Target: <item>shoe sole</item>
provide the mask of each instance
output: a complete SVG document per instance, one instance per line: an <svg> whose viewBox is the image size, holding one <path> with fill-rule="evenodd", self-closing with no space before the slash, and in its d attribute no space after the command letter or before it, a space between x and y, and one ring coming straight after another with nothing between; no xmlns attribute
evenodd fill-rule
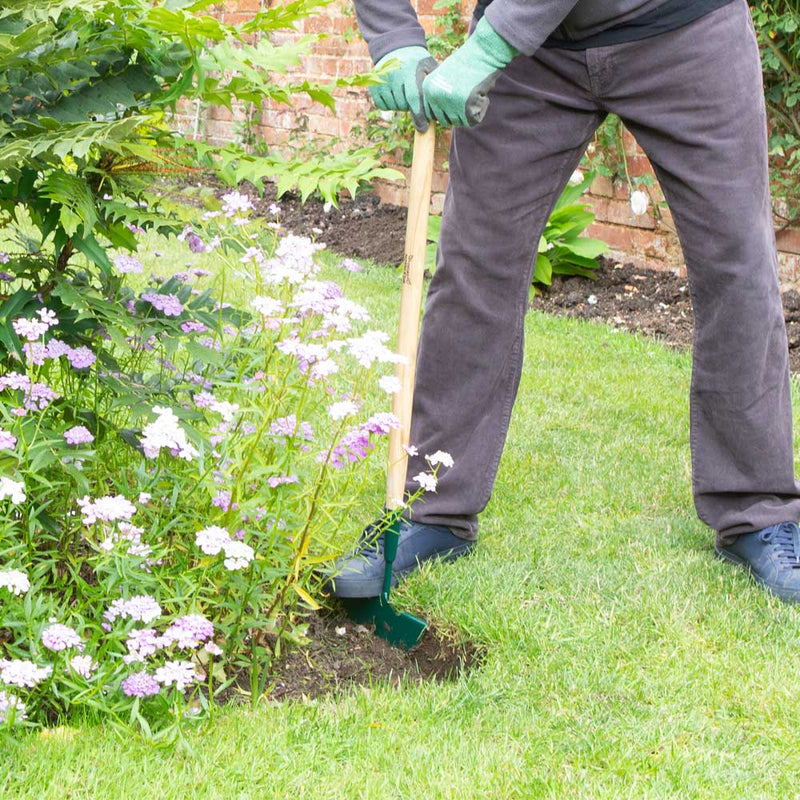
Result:
<svg viewBox="0 0 800 800"><path fill-rule="evenodd" d="M793 591L772 585L756 573L753 570L749 562L742 558L726 551L722 550L715 546L715 554L718 559L740 566L747 572L755 583L765 589L784 602L797 605L800 601L800 597Z"/></svg>
<svg viewBox="0 0 800 800"><path fill-rule="evenodd" d="M342 575L330 579L327 587L332 596L342 599L357 599L379 597L383 590L383 575L378 578L361 581L349 580L345 578L341 581ZM451 562L473 551L475 546L473 541L466 544L441 553L435 554L421 562L417 561L405 568L393 571L391 585L393 589L399 581L420 568L422 564L436 561Z"/></svg>

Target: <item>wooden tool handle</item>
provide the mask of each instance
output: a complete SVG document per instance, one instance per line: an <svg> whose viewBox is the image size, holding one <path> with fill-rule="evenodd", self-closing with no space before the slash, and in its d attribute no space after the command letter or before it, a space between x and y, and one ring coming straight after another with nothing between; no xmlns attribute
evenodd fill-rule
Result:
<svg viewBox="0 0 800 800"><path fill-rule="evenodd" d="M402 423L401 428L390 430L386 500L386 507L391 510L400 507L404 497L408 456L404 448L409 442L422 297L435 141L434 125L432 121L425 133L415 132L411 173L409 185L409 195L397 345L397 351L406 362L398 364L395 373L401 384L400 390L393 395L392 410Z"/></svg>

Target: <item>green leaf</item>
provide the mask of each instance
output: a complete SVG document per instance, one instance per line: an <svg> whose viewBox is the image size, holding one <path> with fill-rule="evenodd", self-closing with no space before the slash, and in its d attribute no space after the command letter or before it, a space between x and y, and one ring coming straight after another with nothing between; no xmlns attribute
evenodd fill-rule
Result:
<svg viewBox="0 0 800 800"><path fill-rule="evenodd" d="M98 242L93 234L84 237L78 236L73 236L73 242L77 249L102 270L105 274L110 275L113 271L113 266L107 255L105 250Z"/></svg>

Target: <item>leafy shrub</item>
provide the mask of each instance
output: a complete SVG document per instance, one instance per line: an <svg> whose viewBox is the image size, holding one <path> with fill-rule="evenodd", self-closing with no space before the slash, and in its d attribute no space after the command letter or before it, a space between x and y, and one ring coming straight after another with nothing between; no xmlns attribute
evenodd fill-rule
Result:
<svg viewBox="0 0 800 800"><path fill-rule="evenodd" d="M577 275L592 278L598 266L597 257L609 249L604 242L581 235L595 219L594 213L589 210L587 204L578 201L592 184L596 174L591 172L584 175L577 171L574 178L561 194L547 223L539 243L533 282L549 285L553 275Z"/></svg>
<svg viewBox="0 0 800 800"><path fill-rule="evenodd" d="M112 272L105 246L135 250L131 227L178 233L183 223L153 207L142 208L141 195L156 175L211 170L232 184L248 179L259 186L265 176L277 180L280 193L297 185L304 197L316 189L331 203L343 187L354 193L364 181L397 174L382 168L369 150L286 161L277 155L251 156L235 145L216 147L178 135L168 127L169 112L181 99L228 105L267 98L287 103L300 92L332 108L331 87L274 79L296 62L313 37L292 45L274 46L266 36L251 44L249 38L290 27L321 4L318 0L299 0L257 13L252 19L235 27L199 13L209 2L181 0L158 6L144 0L91 0L78 4L52 1L38 4L13 2L0 9L0 222L17 230L18 244L5 268L48 296L79 254L110 279ZM357 77L338 80L337 85L365 83L372 79ZM2 345L9 352L15 349L14 337L2 336Z"/></svg>

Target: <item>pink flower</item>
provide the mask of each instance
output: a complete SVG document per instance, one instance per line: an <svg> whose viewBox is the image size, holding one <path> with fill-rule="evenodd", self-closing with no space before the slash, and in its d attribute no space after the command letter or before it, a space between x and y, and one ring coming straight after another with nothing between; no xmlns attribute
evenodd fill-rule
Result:
<svg viewBox="0 0 800 800"><path fill-rule="evenodd" d="M168 642L158 635L154 629L150 628L143 629L135 629L131 631L125 645L128 649L128 654L123 657L123 661L127 664L138 662L143 662L146 657L155 653L160 649L167 646Z"/></svg>
<svg viewBox="0 0 800 800"><path fill-rule="evenodd" d="M70 659L68 663L71 670L76 674L86 679L91 678L98 665L93 660L90 655L77 655Z"/></svg>
<svg viewBox="0 0 800 800"><path fill-rule="evenodd" d="M165 686L174 685L179 691L183 691L186 687L200 678L191 662L185 661L183 662L174 660L168 661L162 666L155 670L154 677L157 682Z"/></svg>
<svg viewBox="0 0 800 800"><path fill-rule="evenodd" d="M268 478L268 484L271 488L275 488L281 485L288 484L294 484L299 482L298 475L283 475L281 476L273 476Z"/></svg>
<svg viewBox="0 0 800 800"><path fill-rule="evenodd" d="M148 292L141 295L141 299L148 302L157 310L162 312L165 316L178 317L183 313L184 309L178 297L173 294L160 294L152 292Z"/></svg>
<svg viewBox="0 0 800 800"><path fill-rule="evenodd" d="M83 524L88 526L100 520L110 522L121 519L129 520L136 511L135 506L122 495L110 496L105 496L96 500L91 500L88 495L77 500L83 516Z"/></svg>
<svg viewBox="0 0 800 800"><path fill-rule="evenodd" d="M132 273L139 274L143 272L143 264L136 258L126 254L120 254L113 259L114 266L118 272L123 274Z"/></svg>
<svg viewBox="0 0 800 800"><path fill-rule="evenodd" d="M77 370L89 368L97 361L96 357L92 351L86 347L82 346L77 348L72 349L67 353L67 357L72 367Z"/></svg>
<svg viewBox="0 0 800 800"><path fill-rule="evenodd" d="M88 429L84 426L79 425L71 428L64 432L64 437L68 444L72 445L89 444L94 441L94 437Z"/></svg>
<svg viewBox="0 0 800 800"><path fill-rule="evenodd" d="M75 648L82 649L83 645L83 641L74 629L68 626L58 623L50 625L43 630L41 638L43 646L53 651L58 652L66 649Z"/></svg>
<svg viewBox="0 0 800 800"><path fill-rule="evenodd" d="M122 683L121 687L124 694L130 697L137 697L142 698L158 694L160 690L159 684L156 679L144 670L128 676Z"/></svg>
<svg viewBox="0 0 800 800"><path fill-rule="evenodd" d="M194 648L205 642L213 636L214 630L213 624L203 616L199 614L188 614L175 620L164 633L164 640L174 644L180 649Z"/></svg>
<svg viewBox="0 0 800 800"><path fill-rule="evenodd" d="M114 600L106 611L103 616L107 622L113 622L119 617L129 617L134 620L143 622L147 624L161 616L162 610L155 599L146 595L135 595L128 600L120 599Z"/></svg>
<svg viewBox="0 0 800 800"><path fill-rule="evenodd" d="M0 428L0 450L13 450L18 440L10 433Z"/></svg>
<svg viewBox="0 0 800 800"><path fill-rule="evenodd" d="M236 191L232 191L222 196L223 205L222 210L226 217L231 217L237 215L243 215L254 209L251 201L247 196Z"/></svg>

